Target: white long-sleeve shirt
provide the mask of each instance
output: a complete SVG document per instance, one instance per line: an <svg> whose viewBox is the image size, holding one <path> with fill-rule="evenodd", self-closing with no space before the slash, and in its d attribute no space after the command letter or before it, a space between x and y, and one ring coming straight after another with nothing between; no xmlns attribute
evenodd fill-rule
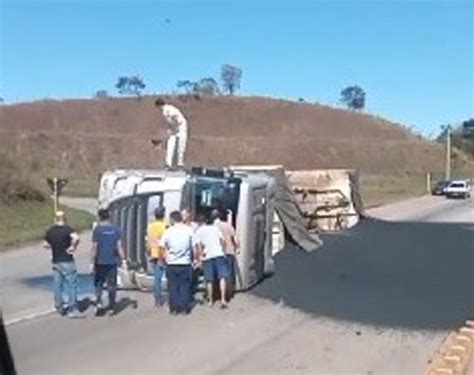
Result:
<svg viewBox="0 0 474 375"><path fill-rule="evenodd" d="M169 123L170 127L173 132L186 131L187 125L187 120L183 115L180 110L173 106L168 104L167 104L162 107L162 113L165 119Z"/></svg>

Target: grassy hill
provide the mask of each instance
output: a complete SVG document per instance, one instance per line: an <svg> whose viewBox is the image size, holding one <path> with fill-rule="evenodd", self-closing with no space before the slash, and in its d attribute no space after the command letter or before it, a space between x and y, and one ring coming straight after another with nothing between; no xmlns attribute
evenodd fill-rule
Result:
<svg viewBox="0 0 474 375"><path fill-rule="evenodd" d="M444 153L442 145L422 139L401 126L377 117L318 105L257 97L204 97L183 96L169 98L186 116L190 124L189 152L186 157L186 163L213 166L241 163L281 164L290 169L321 168L358 168L369 181L374 176L414 176L418 178L428 172L441 173L444 165ZM164 151L151 147L150 138L166 137L166 125L159 112L153 105L154 97L144 97L139 100L135 98L116 98L85 100L46 101L11 105L0 107L0 146L12 159L16 160L21 171L37 182L47 175L58 175L73 179L68 191L78 193L95 192L98 176L103 170L118 167L159 167L163 165ZM460 171L474 168L474 164L464 154L456 153L455 168Z"/></svg>

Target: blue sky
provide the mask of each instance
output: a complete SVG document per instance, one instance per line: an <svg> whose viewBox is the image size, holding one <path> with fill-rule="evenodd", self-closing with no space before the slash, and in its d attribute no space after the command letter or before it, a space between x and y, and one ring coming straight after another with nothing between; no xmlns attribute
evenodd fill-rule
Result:
<svg viewBox="0 0 474 375"><path fill-rule="evenodd" d="M174 90L176 81L182 79L197 79L207 76L219 77L221 65L227 63L238 65L243 69L241 94L304 99L334 105L338 103L340 89L350 84L360 84L367 93L367 111L417 128L428 134L438 129L441 123L458 122L474 116L474 28L474 1L297 1L273 1L265 0L215 1L184 0L170 1L17 1L0 0L0 95L8 102L26 101L44 98L91 97L96 90L105 89L112 93L118 76L137 74L142 76L150 93Z"/></svg>

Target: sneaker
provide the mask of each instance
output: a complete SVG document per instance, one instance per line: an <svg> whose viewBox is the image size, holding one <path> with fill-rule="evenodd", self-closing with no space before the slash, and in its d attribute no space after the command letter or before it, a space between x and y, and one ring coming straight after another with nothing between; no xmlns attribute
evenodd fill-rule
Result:
<svg viewBox="0 0 474 375"><path fill-rule="evenodd" d="M98 302L95 305L95 314L96 316L100 315L103 310L103 306L102 303Z"/></svg>
<svg viewBox="0 0 474 375"><path fill-rule="evenodd" d="M55 308L57 313L61 316L65 316L67 314L67 310L64 308L56 308L58 307Z"/></svg>
<svg viewBox="0 0 474 375"><path fill-rule="evenodd" d="M220 309L226 309L228 308L228 304L225 302L221 302Z"/></svg>
<svg viewBox="0 0 474 375"><path fill-rule="evenodd" d="M75 311L69 311L71 312L67 313L67 317L70 319L76 319L81 318L81 317L77 310L73 310Z"/></svg>
<svg viewBox="0 0 474 375"><path fill-rule="evenodd" d="M107 311L108 309L108 315L111 316L115 316L117 313L116 309L116 305L114 303L113 305L109 305Z"/></svg>

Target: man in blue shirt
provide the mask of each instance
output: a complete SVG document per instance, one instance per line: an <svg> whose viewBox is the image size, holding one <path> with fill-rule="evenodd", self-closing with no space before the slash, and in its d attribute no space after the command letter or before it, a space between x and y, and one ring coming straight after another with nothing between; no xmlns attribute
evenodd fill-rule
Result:
<svg viewBox="0 0 474 375"><path fill-rule="evenodd" d="M93 235L93 243L91 255L91 262L94 272L94 283L96 295L96 315L100 314L103 309L102 300L102 294L105 282L107 286L109 300L109 315L115 315L115 310L117 283L117 268L120 262L125 263L125 253L122 245L120 228L110 222L110 214L108 210L102 209L98 211L99 223L94 230Z"/></svg>

